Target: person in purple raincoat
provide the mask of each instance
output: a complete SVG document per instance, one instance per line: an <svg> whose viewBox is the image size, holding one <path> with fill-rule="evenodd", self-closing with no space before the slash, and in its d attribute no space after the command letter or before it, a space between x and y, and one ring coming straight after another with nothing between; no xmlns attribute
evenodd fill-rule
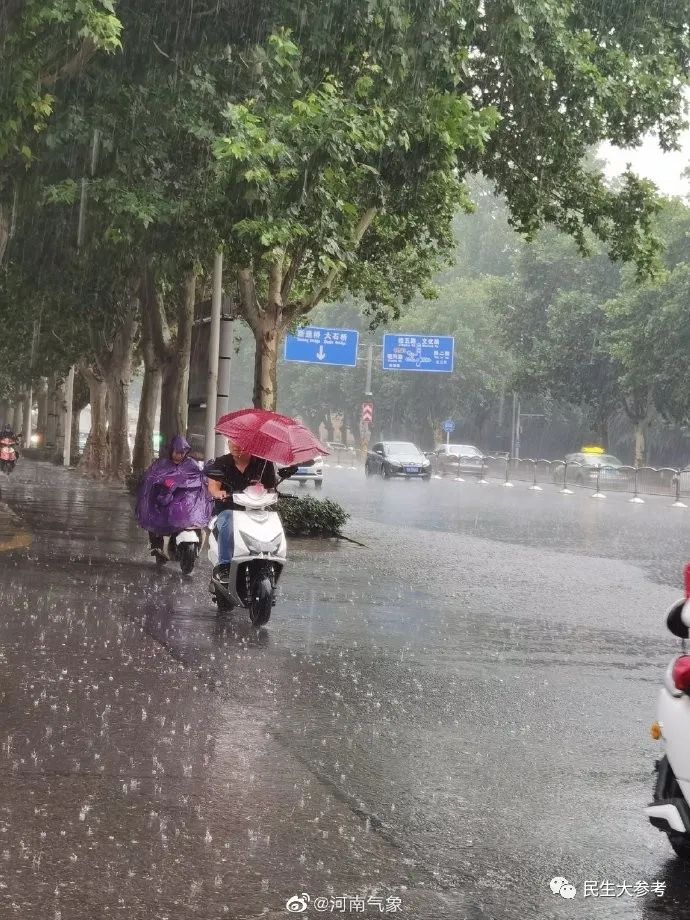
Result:
<svg viewBox="0 0 690 920"><path fill-rule="evenodd" d="M199 530L207 525L213 513L213 501L208 491L206 479L198 463L189 456L190 446L184 437L178 435L173 438L165 455L154 462L146 472L138 491L135 513L139 525L148 531L151 553L159 563L167 562L170 554L174 554L176 535L183 530L192 529ZM170 536L167 555L164 546L164 536Z"/></svg>

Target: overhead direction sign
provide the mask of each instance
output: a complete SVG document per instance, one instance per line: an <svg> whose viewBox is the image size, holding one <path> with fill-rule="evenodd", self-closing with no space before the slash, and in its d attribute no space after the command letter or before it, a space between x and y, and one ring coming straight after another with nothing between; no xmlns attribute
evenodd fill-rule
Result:
<svg viewBox="0 0 690 920"><path fill-rule="evenodd" d="M285 340L284 359L289 362L356 367L359 338L359 333L353 330L324 328L320 327L302 327L297 330L295 335L288 335Z"/></svg>
<svg viewBox="0 0 690 920"><path fill-rule="evenodd" d="M384 334L383 343L383 369L419 372L444 373L452 373L454 364L454 338L447 336L394 334Z"/></svg>

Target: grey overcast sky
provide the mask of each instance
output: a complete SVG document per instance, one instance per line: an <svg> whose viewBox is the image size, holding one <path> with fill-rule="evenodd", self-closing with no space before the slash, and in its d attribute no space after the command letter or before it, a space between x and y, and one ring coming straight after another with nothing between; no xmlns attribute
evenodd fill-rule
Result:
<svg viewBox="0 0 690 920"><path fill-rule="evenodd" d="M619 149L608 144L602 144L599 150L600 154L607 162L607 174L611 176L619 175L630 164L634 172L655 182L661 191L666 194L680 196L690 196L690 180L681 174L690 167L690 131L685 131L681 137L681 149L676 152L665 153L661 151L655 137L649 135L638 148Z"/></svg>

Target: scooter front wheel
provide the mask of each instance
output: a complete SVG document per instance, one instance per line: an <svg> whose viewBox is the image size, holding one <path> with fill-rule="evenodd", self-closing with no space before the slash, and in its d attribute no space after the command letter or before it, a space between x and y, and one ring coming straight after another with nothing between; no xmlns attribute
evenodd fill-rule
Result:
<svg viewBox="0 0 690 920"><path fill-rule="evenodd" d="M212 581L211 586L212 601L217 605L217 613L220 615L230 613L233 609L233 604L218 590L217 590Z"/></svg>
<svg viewBox="0 0 690 920"><path fill-rule="evenodd" d="M184 543L177 546L177 556L182 574L187 575L191 574L194 568L197 556L197 549L196 544L190 543Z"/></svg>
<svg viewBox="0 0 690 920"><path fill-rule="evenodd" d="M249 607L250 618L252 623L255 627L260 627L264 625L269 621L273 604L273 597L274 589L270 575L263 575L253 586L251 601Z"/></svg>

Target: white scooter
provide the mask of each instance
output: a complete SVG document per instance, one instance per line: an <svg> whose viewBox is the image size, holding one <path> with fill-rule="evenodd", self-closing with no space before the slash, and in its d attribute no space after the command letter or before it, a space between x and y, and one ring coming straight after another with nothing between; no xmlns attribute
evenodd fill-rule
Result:
<svg viewBox="0 0 690 920"><path fill-rule="evenodd" d="M187 575L192 573L202 545L202 532L195 529L190 529L179 532L175 536L174 542L170 549L170 558L179 563L182 574Z"/></svg>
<svg viewBox="0 0 690 920"><path fill-rule="evenodd" d="M278 493L267 491L261 484L248 487L243 493L233 493L233 503L241 508L234 509L234 552L227 586L212 579L209 586L213 602L217 605L219 613L228 612L236 606L248 610L253 625L259 627L268 623L275 600L276 589L287 557L287 544L282 523L275 507L278 500ZM215 516L209 524L209 558L214 567L218 564L218 550L216 520Z"/></svg>
<svg viewBox="0 0 690 920"><path fill-rule="evenodd" d="M666 752L655 764L657 777L653 793L653 801L645 810L652 824L667 835L671 846L679 857L690 863L690 655L686 654L686 641L690 634L690 564L685 568L686 598L673 605L667 615L667 628L682 641L681 653L672 660L667 669L657 705L657 719L652 726L651 733L654 740L664 740Z"/></svg>

